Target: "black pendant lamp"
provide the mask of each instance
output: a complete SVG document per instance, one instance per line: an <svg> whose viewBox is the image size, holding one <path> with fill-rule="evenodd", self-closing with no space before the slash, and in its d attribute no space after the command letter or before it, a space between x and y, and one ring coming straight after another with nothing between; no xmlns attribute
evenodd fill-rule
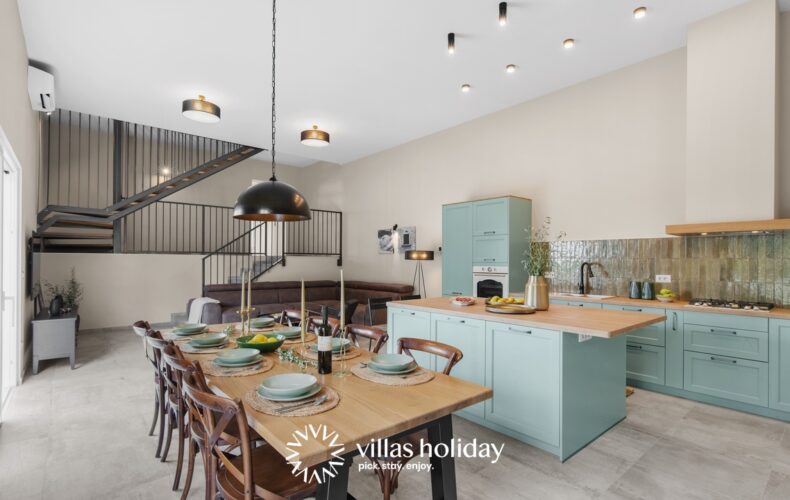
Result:
<svg viewBox="0 0 790 500"><path fill-rule="evenodd" d="M307 220L311 218L310 209L306 199L295 188L288 184L277 180L276 175L276 80L275 76L276 62L276 0L273 0L272 11L272 95L271 101L272 107L272 118L271 127L272 141L271 152L272 176L268 181L255 184L241 193L236 202L233 215L235 219L258 221L294 221Z"/></svg>

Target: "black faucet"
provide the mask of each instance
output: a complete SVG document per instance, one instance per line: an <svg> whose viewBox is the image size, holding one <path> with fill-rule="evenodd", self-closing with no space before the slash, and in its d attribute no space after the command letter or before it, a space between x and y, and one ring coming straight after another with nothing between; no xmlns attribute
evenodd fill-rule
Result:
<svg viewBox="0 0 790 500"><path fill-rule="evenodd" d="M584 295L586 290L585 279L585 265L587 268L587 275L586 273L587 278L595 277L591 268L591 264L588 262L582 262L580 269L580 280L578 286L578 292L580 295Z"/></svg>

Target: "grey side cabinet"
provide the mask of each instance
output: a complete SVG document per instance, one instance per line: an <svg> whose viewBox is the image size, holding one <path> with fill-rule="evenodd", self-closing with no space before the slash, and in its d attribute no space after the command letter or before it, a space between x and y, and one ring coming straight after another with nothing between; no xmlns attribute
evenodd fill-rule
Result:
<svg viewBox="0 0 790 500"><path fill-rule="evenodd" d="M32 320L33 348L33 374L37 374L40 360L63 358L69 358L72 370L75 366L77 333L79 325L79 317L76 310L56 317L50 317L47 311L43 311Z"/></svg>

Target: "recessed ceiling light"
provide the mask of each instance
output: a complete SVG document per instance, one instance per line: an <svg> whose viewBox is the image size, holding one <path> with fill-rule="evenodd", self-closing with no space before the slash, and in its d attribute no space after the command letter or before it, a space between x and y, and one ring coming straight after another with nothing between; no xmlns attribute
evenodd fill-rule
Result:
<svg viewBox="0 0 790 500"><path fill-rule="evenodd" d="M448 52L450 55L454 54L455 50L455 34L453 33L448 33Z"/></svg>
<svg viewBox="0 0 790 500"><path fill-rule="evenodd" d="M472 87L468 84L463 84L461 87L461 91L465 93L466 93L470 92L471 88Z"/></svg>
<svg viewBox="0 0 790 500"><path fill-rule="evenodd" d="M499 5L499 25L502 26L506 26L507 24L507 2L500 2Z"/></svg>
<svg viewBox="0 0 790 500"><path fill-rule="evenodd" d="M509 73L514 73L516 70L516 66L513 64L508 64L506 67L506 72Z"/></svg>
<svg viewBox="0 0 790 500"><path fill-rule="evenodd" d="M322 147L330 145L330 138L329 133L318 129L318 125L313 125L312 129L301 131L301 143L304 145L314 147Z"/></svg>
<svg viewBox="0 0 790 500"><path fill-rule="evenodd" d="M199 95L197 99L187 99L182 102L182 115L195 121L206 123L216 123L220 121L220 107L206 99L203 95Z"/></svg>
<svg viewBox="0 0 790 500"><path fill-rule="evenodd" d="M647 12L647 8L643 6L636 8L633 12L634 18L637 19L641 19L645 17Z"/></svg>
<svg viewBox="0 0 790 500"><path fill-rule="evenodd" d="M566 49L570 49L574 47L575 45L575 40L571 38L570 38L563 40L563 47Z"/></svg>

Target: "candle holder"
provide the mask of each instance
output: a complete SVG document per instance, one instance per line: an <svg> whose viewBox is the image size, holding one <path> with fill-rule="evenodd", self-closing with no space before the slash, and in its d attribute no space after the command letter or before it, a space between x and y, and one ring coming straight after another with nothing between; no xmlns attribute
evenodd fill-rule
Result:
<svg viewBox="0 0 790 500"><path fill-rule="evenodd" d="M251 308L242 308L236 312L240 315L241 336L247 335L251 333L251 322L252 312L257 310L255 308Z"/></svg>
<svg viewBox="0 0 790 500"><path fill-rule="evenodd" d="M335 376L341 378L345 377L351 374L347 367L346 354L346 347L345 340L348 337L345 326L341 324L341 327L339 336L341 340L339 368L340 369L335 372Z"/></svg>

